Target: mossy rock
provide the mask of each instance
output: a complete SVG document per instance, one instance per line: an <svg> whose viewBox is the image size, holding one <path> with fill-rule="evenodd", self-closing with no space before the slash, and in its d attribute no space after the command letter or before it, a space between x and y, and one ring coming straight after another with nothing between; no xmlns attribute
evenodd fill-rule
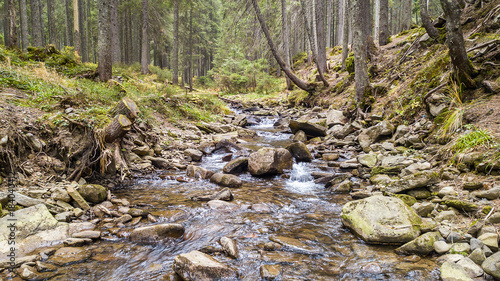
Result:
<svg viewBox="0 0 500 281"><path fill-rule="evenodd" d="M482 211L482 213L486 215L492 210L492 206L488 206L490 205L486 206L485 206Z"/></svg>
<svg viewBox="0 0 500 281"><path fill-rule="evenodd" d="M404 166L395 166L389 167L377 166L372 169L371 176L377 175L379 174L398 175L401 171L401 170L405 168Z"/></svg>
<svg viewBox="0 0 500 281"><path fill-rule="evenodd" d="M449 207L451 207L463 212L473 212L478 210L478 206L477 205L472 203L459 200L447 200L441 203Z"/></svg>
<svg viewBox="0 0 500 281"><path fill-rule="evenodd" d="M415 198L409 195L405 194L396 194L395 197L401 199L406 205L411 206L418 202L417 201Z"/></svg>

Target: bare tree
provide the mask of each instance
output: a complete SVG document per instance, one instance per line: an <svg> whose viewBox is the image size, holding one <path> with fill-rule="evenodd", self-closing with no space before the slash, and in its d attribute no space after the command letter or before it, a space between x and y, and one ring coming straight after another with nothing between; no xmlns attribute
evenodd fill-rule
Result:
<svg viewBox="0 0 500 281"><path fill-rule="evenodd" d="M173 84L178 84L178 66L179 58L178 60L179 38L179 0L173 0L174 23L173 30L173 39L172 60Z"/></svg>
<svg viewBox="0 0 500 281"><path fill-rule="evenodd" d="M369 3L365 0L354 0L354 7L353 14L357 16L354 26L354 35L353 44L355 67L355 80L356 100L358 104L358 113L362 114L363 110L364 110L363 105L365 101L365 95L369 87L369 80L367 68L367 53L368 49L367 42L368 38L367 31Z"/></svg>
<svg viewBox="0 0 500 281"><path fill-rule="evenodd" d="M272 53L278 63L283 70L286 74L292 81L294 83L300 88L308 92L312 92L315 90L315 86L302 80L294 74L290 68L286 66L285 62L283 60L279 55L273 41L267 26L264 20L257 2L257 0L251 0L258 20L261 26L263 32L267 40Z"/></svg>
<svg viewBox="0 0 500 281"><path fill-rule="evenodd" d="M289 38L290 37L288 23L287 11L287 7L286 0L281 0L282 7L282 32L283 48L285 65L290 68L290 57ZM290 90L292 89L292 85L291 81L289 77L285 75L286 79L287 89Z"/></svg>
<svg viewBox="0 0 500 281"><path fill-rule="evenodd" d="M457 0L440 0L442 8L446 17L447 41L447 45L449 49L449 52L455 73L458 80L460 82L471 88L475 87L475 82L471 79L475 74L476 72L467 55L460 19L461 13L461 8Z"/></svg>
<svg viewBox="0 0 500 281"><path fill-rule="evenodd" d="M110 13L110 0L98 0L98 9L99 13L98 18L98 69L99 77L101 81L107 81L112 78L112 57L111 50L110 25L109 21Z"/></svg>
<svg viewBox="0 0 500 281"><path fill-rule="evenodd" d="M431 38L435 39L439 37L439 31L434 27L428 14L427 7L427 3L426 5L425 0L420 0L420 12L422 23L423 26L428 34Z"/></svg>
<svg viewBox="0 0 500 281"><path fill-rule="evenodd" d="M27 7L27 3L26 0L19 0L20 10L20 15L21 35L21 42L22 48L25 52L29 44L28 33Z"/></svg>
<svg viewBox="0 0 500 281"><path fill-rule="evenodd" d="M148 5L148 0L142 0L143 17L142 28L142 39L141 60L141 71L143 74L147 74L149 72L148 68L149 62L149 47L148 24L149 20Z"/></svg>
<svg viewBox="0 0 500 281"><path fill-rule="evenodd" d="M388 18L389 9L388 0L378 0L380 1L379 6L380 10L379 11L379 41L379 45L383 46L389 43L389 39L390 35L389 31Z"/></svg>

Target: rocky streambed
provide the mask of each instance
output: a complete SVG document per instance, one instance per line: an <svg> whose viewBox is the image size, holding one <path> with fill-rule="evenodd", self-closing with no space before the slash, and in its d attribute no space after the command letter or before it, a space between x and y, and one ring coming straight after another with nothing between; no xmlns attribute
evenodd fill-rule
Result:
<svg viewBox="0 0 500 281"><path fill-rule="evenodd" d="M459 169L445 166L440 159L440 146L428 138L433 124L424 118L414 124L395 126L375 115L366 121L349 122L341 111L317 108L302 111L293 109L276 110L254 107L236 111L235 116L227 116L224 124L201 124L195 128L181 151L162 156L173 162L178 169L149 174L128 184L112 187L112 194L96 186L64 182L51 189L50 198L73 204L70 211L63 211L43 200L29 202L20 212L43 214L41 218L29 220L38 226L22 237L26 256L18 259L16 272L2 274L33 280L286 280L491 280L499 277L498 231L500 186L496 177L482 177L468 172L485 166L472 155ZM149 149L141 147L133 157L139 165L148 166L148 153L138 153Z"/></svg>

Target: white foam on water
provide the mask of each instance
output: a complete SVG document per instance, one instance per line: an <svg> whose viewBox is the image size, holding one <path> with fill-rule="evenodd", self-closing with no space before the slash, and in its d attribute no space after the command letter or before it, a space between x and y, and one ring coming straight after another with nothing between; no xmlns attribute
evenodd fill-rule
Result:
<svg viewBox="0 0 500 281"><path fill-rule="evenodd" d="M286 186L287 190L295 193L304 194L314 194L321 186L315 183L314 179L311 175L311 170L307 163L299 163L293 165L293 169L292 169L290 178L286 182Z"/></svg>

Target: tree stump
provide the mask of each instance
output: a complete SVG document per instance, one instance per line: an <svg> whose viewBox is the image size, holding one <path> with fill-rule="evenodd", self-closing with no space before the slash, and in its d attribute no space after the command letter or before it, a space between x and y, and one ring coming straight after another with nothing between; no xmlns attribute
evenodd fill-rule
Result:
<svg viewBox="0 0 500 281"><path fill-rule="evenodd" d="M127 116L121 114L116 116L110 124L105 128L104 133L104 139L106 143L111 143L118 139L122 137L131 129L132 125L132 123Z"/></svg>
<svg viewBox="0 0 500 281"><path fill-rule="evenodd" d="M120 102L115 105L110 111L111 116L123 115L126 117L133 123L134 121L138 116L140 112L135 102L131 99L127 97L124 97Z"/></svg>

